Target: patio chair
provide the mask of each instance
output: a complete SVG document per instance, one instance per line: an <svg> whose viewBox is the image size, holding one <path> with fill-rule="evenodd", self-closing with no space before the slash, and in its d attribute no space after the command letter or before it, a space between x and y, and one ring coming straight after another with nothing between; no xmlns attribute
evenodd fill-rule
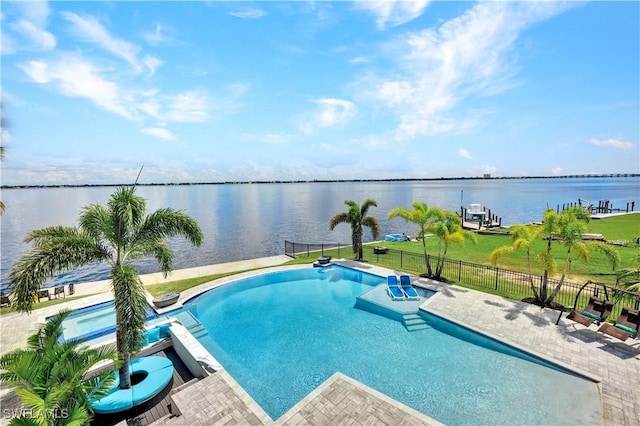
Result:
<svg viewBox="0 0 640 426"><path fill-rule="evenodd" d="M12 303L10 298L9 295L3 295L5 294L1 295L0 296L0 307L5 305L10 307Z"/></svg>
<svg viewBox="0 0 640 426"><path fill-rule="evenodd" d="M420 297L414 287L412 286L410 276L408 275L401 275L400 278L401 289L403 290L409 300L419 300Z"/></svg>
<svg viewBox="0 0 640 426"><path fill-rule="evenodd" d="M51 300L51 295L49 291L49 289L41 289L43 290L39 290L37 294L38 300L39 301L40 301L45 297L49 300Z"/></svg>
<svg viewBox="0 0 640 426"><path fill-rule="evenodd" d="M66 297L64 286L59 286L61 287L55 287L54 290L54 296L57 300L59 294L62 294L63 297Z"/></svg>
<svg viewBox="0 0 640 426"><path fill-rule="evenodd" d="M75 287L73 283L70 283L69 286L69 295L73 295L75 292Z"/></svg>
<svg viewBox="0 0 640 426"><path fill-rule="evenodd" d="M398 284L398 279L395 275L391 275L387 277L387 285L388 287L387 292L392 300L405 300L405 294Z"/></svg>
<svg viewBox="0 0 640 426"><path fill-rule="evenodd" d="M579 323L588 327L594 323L599 324L605 321L611 313L614 305L614 303L607 300L601 299L595 296L591 296L587 305L582 312L579 312L574 309L568 314L567 318L575 322Z"/></svg>
<svg viewBox="0 0 640 426"><path fill-rule="evenodd" d="M640 328L640 311L632 309L627 307L623 307L620 315L613 324L606 323L601 326L598 331L623 341L627 340L630 337L634 338L638 337L638 333Z"/></svg>

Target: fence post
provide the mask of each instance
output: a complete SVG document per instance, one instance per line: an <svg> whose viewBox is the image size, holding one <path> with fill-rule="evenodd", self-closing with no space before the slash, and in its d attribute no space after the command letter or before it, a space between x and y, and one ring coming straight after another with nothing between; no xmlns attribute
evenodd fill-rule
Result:
<svg viewBox="0 0 640 426"><path fill-rule="evenodd" d="M459 266L458 271L458 282L462 281L461 280L462 261L463 260L459 260L458 262Z"/></svg>
<svg viewBox="0 0 640 426"><path fill-rule="evenodd" d="M403 266L403 252L401 249L400 254L400 268L404 267Z"/></svg>
<svg viewBox="0 0 640 426"><path fill-rule="evenodd" d="M498 285L499 273L499 269L500 268L496 267L495 284L495 290L498 290Z"/></svg>

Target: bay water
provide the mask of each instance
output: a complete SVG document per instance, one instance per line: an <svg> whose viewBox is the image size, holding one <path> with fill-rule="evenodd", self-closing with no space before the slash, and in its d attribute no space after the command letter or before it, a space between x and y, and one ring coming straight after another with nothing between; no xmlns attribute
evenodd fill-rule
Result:
<svg viewBox="0 0 640 426"><path fill-rule="evenodd" d="M342 243L350 246L351 232L349 225L340 223L334 231L329 230L329 221L334 214L348 210L343 201L351 199L360 204L367 198L376 199L378 206L370 209L369 214L379 220L383 235L396 232L416 236L417 227L400 219L386 220L388 212L395 207L411 208L411 202L422 201L428 205L458 212L472 203L482 204L501 220L503 225L541 221L545 209L583 201L597 205L600 200L609 200L609 207L626 209L628 203L635 202L635 210L640 210L640 176L621 177L525 178L519 179L443 179L439 180L218 184L138 186L136 193L147 200L147 211L168 207L184 211L198 222L204 233L204 244L196 249L180 238L169 242L175 253L174 269L185 268L283 254L285 240L303 243ZM22 241L29 231L54 225L77 226L80 209L90 204L106 204L115 187L48 187L44 188L4 188L0 196L7 209L0 219L1 233L1 287L6 288L9 271L30 246ZM109 278L109 265L101 264L88 266L60 275L47 283L58 285L99 280ZM136 263L141 274L160 271L155 260L147 259ZM372 241L370 233L365 229L364 242Z"/></svg>

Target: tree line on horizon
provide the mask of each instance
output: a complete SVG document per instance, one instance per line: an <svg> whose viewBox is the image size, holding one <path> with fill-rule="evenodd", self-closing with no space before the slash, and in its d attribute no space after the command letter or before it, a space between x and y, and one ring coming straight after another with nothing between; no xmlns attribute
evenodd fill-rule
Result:
<svg viewBox="0 0 640 426"><path fill-rule="evenodd" d="M147 183L137 183L136 186L180 186L203 185L230 185L253 184L277 184L300 183L332 183L365 182L399 182L426 181L461 180L506 180L529 179L547 179L602 178L640 177L640 174L632 173L613 173L609 174L579 174L555 176L515 176L493 177L475 176L477 177L450 177L428 178L391 178L369 179L332 179L326 180L322 179L302 180L274 180L240 181L198 182L171 182L163 183L159 182ZM34 184L12 185L0 185L1 189L42 188L107 187L121 187L132 186L132 184L112 183L104 183L102 184Z"/></svg>

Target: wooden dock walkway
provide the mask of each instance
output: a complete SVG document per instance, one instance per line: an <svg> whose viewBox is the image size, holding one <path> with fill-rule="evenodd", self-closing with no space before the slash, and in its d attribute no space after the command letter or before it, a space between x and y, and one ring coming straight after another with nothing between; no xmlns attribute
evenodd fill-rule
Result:
<svg viewBox="0 0 640 426"><path fill-rule="evenodd" d="M497 228L501 226L499 222L494 221L489 223L487 222L481 223L477 221L462 221L462 225L463 229L474 231L482 231L487 230L493 228Z"/></svg>

